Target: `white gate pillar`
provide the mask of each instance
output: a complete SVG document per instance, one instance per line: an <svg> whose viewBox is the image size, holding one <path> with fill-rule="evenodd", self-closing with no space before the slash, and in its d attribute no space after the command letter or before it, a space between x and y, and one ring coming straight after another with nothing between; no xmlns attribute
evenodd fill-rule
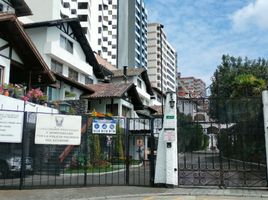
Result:
<svg viewBox="0 0 268 200"><path fill-rule="evenodd" d="M155 179L154 184L163 184L167 186L172 187L178 185L178 168L177 170L178 165L177 144L177 120L176 97L176 92L167 92L166 94L167 96L165 106L165 111L163 121L163 127L159 134L158 143L156 163L155 174Z"/></svg>
<svg viewBox="0 0 268 200"><path fill-rule="evenodd" d="M263 107L264 123L265 137L265 141L266 157L266 165L267 175L268 173L268 91L266 90L262 92L262 97Z"/></svg>

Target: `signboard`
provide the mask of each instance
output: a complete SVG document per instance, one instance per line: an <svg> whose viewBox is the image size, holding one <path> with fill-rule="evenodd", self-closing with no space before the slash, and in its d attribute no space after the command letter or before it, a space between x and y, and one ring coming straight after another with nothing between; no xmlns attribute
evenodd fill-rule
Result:
<svg viewBox="0 0 268 200"><path fill-rule="evenodd" d="M175 130L164 130L164 141L169 142L171 142L175 141Z"/></svg>
<svg viewBox="0 0 268 200"><path fill-rule="evenodd" d="M0 111L0 142L13 143L20 143L22 142L23 122L23 112L4 111Z"/></svg>
<svg viewBox="0 0 268 200"><path fill-rule="evenodd" d="M164 121L166 129L167 128L175 128L176 124L176 119L174 115L167 115Z"/></svg>
<svg viewBox="0 0 268 200"><path fill-rule="evenodd" d="M64 145L80 145L81 141L81 123L82 121L81 116L65 115L42 114L38 113L37 115L36 124L35 140L35 144L41 144Z"/></svg>
<svg viewBox="0 0 268 200"><path fill-rule="evenodd" d="M173 115L170 115L166 116L166 119L175 119L175 116Z"/></svg>
<svg viewBox="0 0 268 200"><path fill-rule="evenodd" d="M93 119L92 129L92 133L99 134L116 134L116 120L100 119Z"/></svg>

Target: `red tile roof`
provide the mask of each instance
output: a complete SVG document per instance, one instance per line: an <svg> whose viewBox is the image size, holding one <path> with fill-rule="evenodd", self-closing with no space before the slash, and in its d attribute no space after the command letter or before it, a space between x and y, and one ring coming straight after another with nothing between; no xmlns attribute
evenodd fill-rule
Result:
<svg viewBox="0 0 268 200"><path fill-rule="evenodd" d="M89 98L91 99L96 98L101 98L122 97L126 91L128 91L129 88L134 86L135 87L133 83L105 83L101 84L93 84L87 85L91 90L95 91L93 94L88 97Z"/></svg>

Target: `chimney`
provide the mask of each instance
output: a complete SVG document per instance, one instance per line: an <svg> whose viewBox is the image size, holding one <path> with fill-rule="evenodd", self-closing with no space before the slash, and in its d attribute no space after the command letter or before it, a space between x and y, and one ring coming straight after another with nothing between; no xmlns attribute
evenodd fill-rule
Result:
<svg viewBox="0 0 268 200"><path fill-rule="evenodd" d="M127 82L127 66L123 66L123 78L125 81L126 84Z"/></svg>

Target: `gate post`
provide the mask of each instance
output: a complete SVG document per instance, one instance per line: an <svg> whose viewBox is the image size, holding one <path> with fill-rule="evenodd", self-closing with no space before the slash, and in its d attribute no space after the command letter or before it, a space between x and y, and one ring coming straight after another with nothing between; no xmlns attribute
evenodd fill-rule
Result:
<svg viewBox="0 0 268 200"><path fill-rule="evenodd" d="M86 123L85 139L85 145L83 149L84 159L84 186L87 186L87 172L88 156L88 139L89 134L88 130L89 132L88 128L89 130L88 118L93 116L84 115Z"/></svg>
<svg viewBox="0 0 268 200"><path fill-rule="evenodd" d="M151 118L150 120L151 124L151 128L150 143L150 185L153 186L154 186L154 182L155 170L155 159L154 152L155 146L154 129L154 118Z"/></svg>
<svg viewBox="0 0 268 200"><path fill-rule="evenodd" d="M126 149L125 155L126 157L126 185L129 185L129 170L130 160L129 160L130 158L129 153L130 149L129 147L130 143L129 140L130 142L129 136L130 138L129 129L129 125L130 121L129 121L130 119L129 118L125 118L125 133Z"/></svg>
<svg viewBox="0 0 268 200"><path fill-rule="evenodd" d="M176 92L168 91L166 97L167 95L165 106L165 111L163 121L163 126L160 132L158 140L157 157L156 161L155 178L155 184L163 185L163 184L167 187L173 187L178 185L178 163L177 140L177 115L176 96Z"/></svg>
<svg viewBox="0 0 268 200"><path fill-rule="evenodd" d="M25 161L26 157L25 154L25 150L26 134L28 137L27 130L28 129L27 122L27 112L25 110L25 102L24 102L23 125L22 137L21 150L21 161L20 172L20 176L19 189L22 190L24 185L25 169L26 165Z"/></svg>
<svg viewBox="0 0 268 200"><path fill-rule="evenodd" d="M265 139L266 158L266 178L268 184L267 176L268 174L268 164L267 166L268 160L268 91L266 90L262 92L263 111L264 123Z"/></svg>

